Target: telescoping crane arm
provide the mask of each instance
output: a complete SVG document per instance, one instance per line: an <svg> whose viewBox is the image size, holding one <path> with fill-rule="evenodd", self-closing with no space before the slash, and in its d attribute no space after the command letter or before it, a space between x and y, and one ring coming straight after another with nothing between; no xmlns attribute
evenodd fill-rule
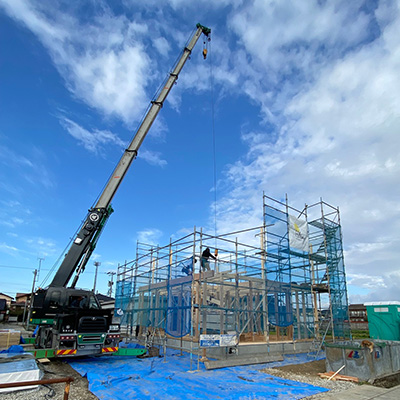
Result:
<svg viewBox="0 0 400 400"><path fill-rule="evenodd" d="M112 211L110 204L116 192L132 162L136 157L139 149L170 91L177 80L180 72L185 64L198 40L202 34L209 36L212 30L197 23L197 29L190 39L181 56L170 73L165 85L160 91L154 101L152 101L149 109L129 146L125 151L117 165L94 207L89 210L87 217L55 275L50 285L52 287L67 286L75 270L77 274L71 286L75 288L79 274L84 268L90 256L94 249L102 229Z"/></svg>

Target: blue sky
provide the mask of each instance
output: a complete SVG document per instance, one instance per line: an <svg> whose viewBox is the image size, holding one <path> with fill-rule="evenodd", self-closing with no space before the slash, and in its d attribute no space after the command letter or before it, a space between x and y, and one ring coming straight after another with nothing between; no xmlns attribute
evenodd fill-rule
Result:
<svg viewBox="0 0 400 400"><path fill-rule="evenodd" d="M222 233L259 225L262 215L262 192L279 199L287 193L291 204L298 209L321 199L340 207L350 301L397 300L400 277L398 265L399 253L400 78L400 23L399 1L261 1L221 0L217 2L177 0L163 1L89 1L85 2L0 0L0 292L11 294L30 290L38 258L43 258L40 282L55 262L102 189L155 92L173 64L197 22L213 28L209 60L202 60L202 42L198 43L113 202L114 212L79 285L92 287L95 260L101 262L98 287L104 293L107 289L107 271L115 271L118 264L134 258L136 240L163 244L192 230L194 225L214 232L214 181L213 126L215 135L217 191L217 232Z"/></svg>

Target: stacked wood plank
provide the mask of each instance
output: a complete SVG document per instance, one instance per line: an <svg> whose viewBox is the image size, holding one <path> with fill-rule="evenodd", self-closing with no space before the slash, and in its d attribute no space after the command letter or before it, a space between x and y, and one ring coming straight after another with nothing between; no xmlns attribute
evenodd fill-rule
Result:
<svg viewBox="0 0 400 400"><path fill-rule="evenodd" d="M330 372L320 373L317 374L322 378L323 378L335 381L337 380L344 381L348 381L356 383L359 383L359 378L355 377L338 374L335 374L335 372L331 371Z"/></svg>
<svg viewBox="0 0 400 400"><path fill-rule="evenodd" d="M18 345L20 342L20 337L21 333L19 331L2 329L0 331L0 348L7 348L12 345Z"/></svg>

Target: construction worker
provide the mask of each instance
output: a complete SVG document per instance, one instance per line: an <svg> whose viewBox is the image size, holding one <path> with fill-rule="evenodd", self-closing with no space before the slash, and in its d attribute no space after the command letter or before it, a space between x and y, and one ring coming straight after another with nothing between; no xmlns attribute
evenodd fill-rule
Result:
<svg viewBox="0 0 400 400"><path fill-rule="evenodd" d="M217 259L213 254L212 255L208 246L203 252L201 258L201 266L203 271L206 270L208 270L209 272L210 268L209 261L208 261L210 257L214 259L215 260Z"/></svg>

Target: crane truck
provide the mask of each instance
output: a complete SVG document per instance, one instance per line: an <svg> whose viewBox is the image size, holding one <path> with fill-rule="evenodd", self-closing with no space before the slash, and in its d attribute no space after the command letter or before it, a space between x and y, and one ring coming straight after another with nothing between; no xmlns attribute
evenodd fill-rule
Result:
<svg viewBox="0 0 400 400"><path fill-rule="evenodd" d="M34 295L29 323L38 326L35 342L35 349L46 349L46 356L83 356L118 352L118 345L120 341L120 325L113 322L113 311L102 309L93 291L82 290L76 288L77 282L95 248L101 233L112 211L111 202L132 162L136 158L141 145L170 91L176 82L182 69L198 40L203 33L208 39L212 30L198 23L196 29L160 90L156 95L131 142L124 152L121 158L95 204L89 211L72 242L52 281L47 288L37 290ZM75 275L69 287L69 283L74 273ZM202 54L206 57L206 48Z"/></svg>

